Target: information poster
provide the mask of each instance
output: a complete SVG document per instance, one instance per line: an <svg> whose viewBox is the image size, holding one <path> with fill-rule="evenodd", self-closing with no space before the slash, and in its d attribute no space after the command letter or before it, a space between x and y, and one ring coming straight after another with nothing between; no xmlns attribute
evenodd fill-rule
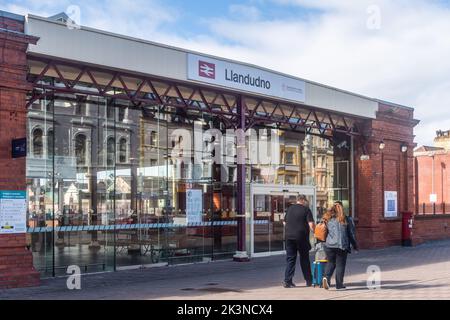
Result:
<svg viewBox="0 0 450 320"><path fill-rule="evenodd" d="M398 196L396 191L385 191L385 216L386 218L397 217L398 215Z"/></svg>
<svg viewBox="0 0 450 320"><path fill-rule="evenodd" d="M187 223L201 223L202 221L203 202L202 195L202 190L198 190L192 189L191 190L187 190L186 195L186 209Z"/></svg>
<svg viewBox="0 0 450 320"><path fill-rule="evenodd" d="M26 191L0 191L0 234L26 233Z"/></svg>
<svg viewBox="0 0 450 320"><path fill-rule="evenodd" d="M437 194L430 194L430 203L437 203Z"/></svg>

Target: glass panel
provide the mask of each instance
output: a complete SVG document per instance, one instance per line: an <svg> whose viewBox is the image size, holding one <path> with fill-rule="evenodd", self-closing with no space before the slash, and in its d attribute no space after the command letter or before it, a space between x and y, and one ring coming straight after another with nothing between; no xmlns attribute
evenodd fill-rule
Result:
<svg viewBox="0 0 450 320"><path fill-rule="evenodd" d="M45 99L34 102L28 113L27 128L28 135L32 139L28 139L29 143L26 164L28 207L27 215L28 219L27 224L28 227L27 242L33 254L33 260L35 268L45 276L51 276L53 269L53 232L47 232L46 226L53 226L53 204L54 200L53 187L53 163L51 155L53 154L53 115L49 106L52 102Z"/></svg>
<svg viewBox="0 0 450 320"><path fill-rule="evenodd" d="M285 250L284 231L283 221L289 200L289 198L284 195L273 195L255 194L253 198L254 216L254 253L271 252L277 252Z"/></svg>
<svg viewBox="0 0 450 320"><path fill-rule="evenodd" d="M270 249L271 252L281 251L285 249L284 236L284 229L283 220L285 213L287 209L287 200L288 198L283 195L281 196L271 196L272 208L269 223Z"/></svg>
<svg viewBox="0 0 450 320"><path fill-rule="evenodd" d="M109 124L104 121L107 103L104 99L88 97L85 102L79 102L73 97L68 95L58 99L54 109L55 127L55 151L54 155L55 169L54 205L58 224L60 228L56 236L54 265L56 274L65 274L67 266L78 265L83 272L92 272L110 270L113 265L113 250L109 245L112 241L111 237L112 233L107 228L110 222L106 210L112 206L104 189L108 183L107 170L103 164L103 140L110 130Z"/></svg>
<svg viewBox="0 0 450 320"><path fill-rule="evenodd" d="M131 261L124 259L131 254L132 258L131 264L140 264L163 263L168 261L171 250L168 245L168 227L169 223L167 205L167 174L169 167L167 153L167 125L165 116L159 112L159 107L154 107L151 111L151 116L139 110L128 109L129 116L136 125L136 134L130 138L130 158L133 175L131 182L136 189L136 194L131 196L135 203L136 216L130 223L137 223L138 227L128 235L126 230L120 232L119 247L118 254L121 258L120 264L129 265ZM132 250L123 250L123 245L134 245L134 255ZM158 226L158 224L168 225L166 227ZM158 135L162 139L157 139Z"/></svg>
<svg viewBox="0 0 450 320"><path fill-rule="evenodd" d="M351 204L350 193L351 188L350 181L350 162L351 156L350 151L351 143L350 138L345 135L336 133L332 136L321 136L313 131L309 134L271 128L263 128L259 127L250 134L249 141L250 155L256 154L252 159L250 171L250 178L253 183L294 185L304 185L315 186L317 191L317 211L321 213L335 201L342 200L348 214L351 210L350 205ZM266 162L260 161L266 153L270 155L270 161Z"/></svg>
<svg viewBox="0 0 450 320"><path fill-rule="evenodd" d="M112 233L107 229L108 219L106 214L111 208L111 200L104 190L110 173L102 166L102 140L109 127L102 122L102 109L105 117L106 101L87 96L84 102L72 95L55 95L55 99L49 102L44 99L40 101L41 107L33 106L28 113L29 133L37 127L46 133L42 138L42 152L35 153L32 147L27 159L27 174L29 205L29 220L28 218L30 244L34 254L35 267L46 275L63 275L69 265L78 265L83 272L103 271L112 268L113 247L108 250L108 244L112 243L111 238ZM35 229L35 225L54 229ZM32 141L34 145L40 144Z"/></svg>
<svg viewBox="0 0 450 320"><path fill-rule="evenodd" d="M29 205L29 245L33 248L37 267L45 272L63 274L68 265L77 264L85 271L111 270L115 267L156 263L174 263L191 262L230 257L235 253L237 237L236 222L236 165L232 155L220 147L223 142L235 142L225 137L224 125L210 114L196 111L191 113L179 108L148 106L136 108L126 101L106 99L92 96L57 93L51 101L43 99L30 107L28 132L30 144L27 162L27 178ZM55 231L31 228L35 226L54 226L58 226ZM233 161L215 161L225 154ZM194 139L195 127L199 127L198 139ZM220 133L217 135L203 132L209 130ZM48 83L56 85L54 80L47 78Z"/></svg>
<svg viewBox="0 0 450 320"><path fill-rule="evenodd" d="M116 242L116 261L118 267L134 265L147 265L159 262L155 253L159 243L158 235L153 233L158 231L153 224L160 222L155 214L155 210L150 210L152 204L147 201L152 198L153 189L147 190L146 185L146 174L151 175L153 168L147 167L145 159L145 148L140 148L146 133L141 130L145 123L140 110L132 109L127 101L115 100L115 111L117 115L113 117L118 119L115 129L115 149L114 158L116 171L114 188L115 192ZM154 187L150 182L149 187ZM155 189L160 187L154 185ZM153 176L158 174L153 172ZM158 149L155 154L158 155Z"/></svg>
<svg viewBox="0 0 450 320"><path fill-rule="evenodd" d="M255 194L253 198L254 203L253 206L254 210L254 214L253 218L254 224L253 230L254 234L254 252L257 253L266 252L270 252L270 241L269 222L272 214L272 210L271 195Z"/></svg>
<svg viewBox="0 0 450 320"><path fill-rule="evenodd" d="M202 261L230 257L235 253L237 240L236 199L237 166L235 162L236 148L236 137L228 132L224 123L202 103L198 104L200 110L187 111L183 108L152 106L135 106L126 101L77 94L73 95L57 93L52 100L42 99L31 106L28 113L28 132L27 185L29 204L29 244L35 256L36 266L45 272L62 274L68 264L78 264L86 271L110 270L116 266L143 265L155 263L176 263ZM252 182L288 185L307 185L316 187L318 209L330 206L334 200L343 200L346 210L350 211L350 139L344 135L324 136L289 131L287 126L269 125L248 132L247 145L250 151L247 165L246 190ZM285 211L287 198L269 194L262 199L247 199L246 204L263 201L264 206L253 213L255 218L257 251L277 251L283 249L283 230L279 215ZM49 229L36 229L35 226L58 227L53 231ZM47 84L60 85L51 79L46 79ZM213 110L222 108L213 104Z"/></svg>
<svg viewBox="0 0 450 320"><path fill-rule="evenodd" d="M172 109L173 114L168 117L168 152L171 156L169 160L171 170L168 176L168 199L170 218L175 226L168 238L172 246L176 248L171 259L170 263L178 263L208 261L212 259L214 240L218 244L218 239L213 237L217 227L207 224L220 218L220 195L215 191L214 182L216 172L214 161L212 157L213 147L211 137L203 135L197 140L194 136L194 125L201 131L211 127L209 114L202 115L200 123L191 121L187 113L179 108ZM194 155L197 150L201 152L199 163L194 164Z"/></svg>

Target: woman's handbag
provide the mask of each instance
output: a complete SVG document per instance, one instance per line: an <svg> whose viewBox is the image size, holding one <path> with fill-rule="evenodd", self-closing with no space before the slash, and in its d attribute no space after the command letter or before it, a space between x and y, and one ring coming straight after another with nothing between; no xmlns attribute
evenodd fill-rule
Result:
<svg viewBox="0 0 450 320"><path fill-rule="evenodd" d="M328 231L326 223L323 221L318 224L317 224L315 229L314 232L314 236L317 240L325 242L327 237Z"/></svg>

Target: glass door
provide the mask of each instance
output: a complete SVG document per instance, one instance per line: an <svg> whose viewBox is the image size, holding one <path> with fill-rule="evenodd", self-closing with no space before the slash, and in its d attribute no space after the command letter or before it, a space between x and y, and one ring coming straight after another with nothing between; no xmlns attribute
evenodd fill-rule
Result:
<svg viewBox="0 0 450 320"><path fill-rule="evenodd" d="M270 252L270 236L269 223L271 220L271 196L263 194L255 194L253 197L253 203L254 207L253 214L253 251L256 253L266 252Z"/></svg>
<svg viewBox="0 0 450 320"><path fill-rule="evenodd" d="M272 211L270 225L271 225L270 242L270 252L280 252L285 250L284 231L284 226L283 222L285 213L288 207L289 194L271 194L271 199Z"/></svg>
<svg viewBox="0 0 450 320"><path fill-rule="evenodd" d="M285 249L285 239L284 216L289 206L296 202L297 196L301 194L306 195L311 209L315 218L315 187L291 186L287 189L282 186L258 185L253 185L251 195L251 208L252 212L251 231L251 250L252 256L263 256L283 253Z"/></svg>

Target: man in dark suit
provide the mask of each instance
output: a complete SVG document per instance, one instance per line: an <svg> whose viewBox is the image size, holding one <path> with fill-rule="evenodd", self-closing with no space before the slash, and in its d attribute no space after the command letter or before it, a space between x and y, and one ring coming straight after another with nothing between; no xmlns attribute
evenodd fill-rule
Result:
<svg viewBox="0 0 450 320"><path fill-rule="evenodd" d="M311 248L309 237L310 235L310 231L314 232L315 225L312 213L307 204L307 197L301 194L297 199L297 203L290 206L287 211L285 217L285 235L286 245L287 263L283 285L286 288L293 288L295 285L292 280L295 273L295 267L298 253L300 256L300 264L304 278L308 287L312 285L312 278L309 255Z"/></svg>

